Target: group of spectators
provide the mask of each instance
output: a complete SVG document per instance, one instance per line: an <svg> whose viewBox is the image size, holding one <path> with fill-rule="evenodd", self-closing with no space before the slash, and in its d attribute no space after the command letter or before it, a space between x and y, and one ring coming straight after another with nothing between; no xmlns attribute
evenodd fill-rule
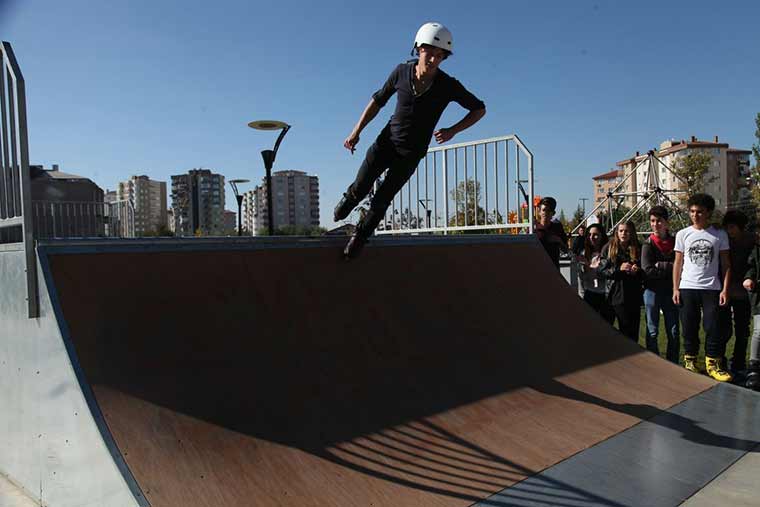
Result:
<svg viewBox="0 0 760 507"><path fill-rule="evenodd" d="M642 304L645 310L647 349L659 355L658 337L661 313L667 339L665 358L679 364L681 347L680 338L682 329L684 350L683 363L686 369L700 374L703 370L698 361L700 349L700 320L705 334L705 357L704 370L712 378L724 382L742 378L747 387L760 390L760 299L758 295L758 278L760 274L760 249L755 234L747 231L748 217L739 210L727 210L719 227L711 223L716 201L709 195L701 193L690 196L687 205L691 225L673 235L670 230L668 209L658 205L649 209L648 216L652 233L641 242L633 221L620 223L609 235L602 224L596 223L582 229L570 248L562 225L553 219L557 202L549 196L539 203L536 234L555 265L559 266L560 252L570 250L573 260L578 263L584 300L610 324L616 323L624 335L638 343ZM731 360L725 359L726 347L732 335L736 337ZM753 324L749 364L746 360L752 318Z"/></svg>

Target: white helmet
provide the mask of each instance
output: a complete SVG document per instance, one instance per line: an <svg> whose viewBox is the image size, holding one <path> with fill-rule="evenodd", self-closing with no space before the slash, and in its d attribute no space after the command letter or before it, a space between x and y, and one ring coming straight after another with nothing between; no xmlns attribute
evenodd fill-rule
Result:
<svg viewBox="0 0 760 507"><path fill-rule="evenodd" d="M414 48L416 48L423 44L425 44L439 48L447 51L451 54L453 54L453 39L450 31L442 24L434 22L430 22L421 26L418 31L415 38Z"/></svg>

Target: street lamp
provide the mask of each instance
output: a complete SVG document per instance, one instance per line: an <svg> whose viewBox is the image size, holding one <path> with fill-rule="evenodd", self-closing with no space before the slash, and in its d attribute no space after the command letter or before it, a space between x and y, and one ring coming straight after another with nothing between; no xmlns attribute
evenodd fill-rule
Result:
<svg viewBox="0 0 760 507"><path fill-rule="evenodd" d="M229 181L232 188L237 201L238 207L238 236L242 236L242 209L243 195L240 195L238 190L237 185L247 183L251 180L245 179L234 179Z"/></svg>
<svg viewBox="0 0 760 507"><path fill-rule="evenodd" d="M259 130L281 130L281 131L275 143L273 150L263 150L261 153L264 163L266 171L267 199L268 223L268 232L270 236L273 235L273 220L272 199L271 170L273 166L280 143L291 126L283 122L274 120L259 120L248 123L248 127Z"/></svg>

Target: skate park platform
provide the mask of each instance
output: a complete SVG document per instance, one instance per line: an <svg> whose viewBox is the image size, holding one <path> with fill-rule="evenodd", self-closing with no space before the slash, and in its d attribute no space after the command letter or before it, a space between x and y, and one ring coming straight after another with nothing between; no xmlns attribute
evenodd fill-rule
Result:
<svg viewBox="0 0 760 507"><path fill-rule="evenodd" d="M758 394L687 372L639 348L601 320L570 289L532 236L458 236L444 237L374 238L359 259L346 263L339 255L346 238L244 238L169 240L87 240L39 242L40 318L27 319L24 297L23 251L8 246L0 250L0 403L0 473L42 505L54 507L93 506L389 506L678 505L718 482L723 472L751 458L760 440Z"/></svg>

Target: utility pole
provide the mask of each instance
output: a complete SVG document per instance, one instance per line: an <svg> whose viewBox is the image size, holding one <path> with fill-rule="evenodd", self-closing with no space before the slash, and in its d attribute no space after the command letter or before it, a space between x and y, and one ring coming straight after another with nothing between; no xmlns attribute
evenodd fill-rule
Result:
<svg viewBox="0 0 760 507"><path fill-rule="evenodd" d="M582 201L583 209L583 215L585 218L586 214L586 201L590 200L588 199L590 198L581 197L583 198L579 198L579 201Z"/></svg>

